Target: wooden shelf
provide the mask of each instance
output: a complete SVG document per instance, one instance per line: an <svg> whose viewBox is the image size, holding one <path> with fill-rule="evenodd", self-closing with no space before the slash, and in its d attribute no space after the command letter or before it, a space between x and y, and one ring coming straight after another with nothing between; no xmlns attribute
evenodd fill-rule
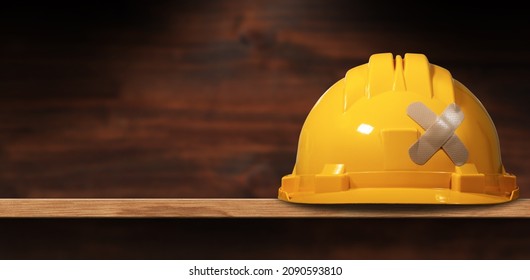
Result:
<svg viewBox="0 0 530 280"><path fill-rule="evenodd" d="M138 218L303 218L449 218L530 218L530 199L521 199L507 203L491 205L365 205L310 205L289 203L272 198L270 199L0 199L0 217L5 218Z"/></svg>

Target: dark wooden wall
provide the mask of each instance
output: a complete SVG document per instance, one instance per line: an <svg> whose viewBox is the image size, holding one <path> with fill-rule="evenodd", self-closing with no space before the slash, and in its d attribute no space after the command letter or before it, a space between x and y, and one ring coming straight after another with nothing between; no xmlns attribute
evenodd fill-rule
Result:
<svg viewBox="0 0 530 280"><path fill-rule="evenodd" d="M282 176L291 172L294 163L299 130L309 110L324 91L353 67L366 62L371 54L379 52L405 53L418 52L426 54L431 62L446 68L477 95L489 111L498 129L506 169L517 175L523 196L530 197L527 186L530 182L528 107L530 64L529 19L512 6L482 6L480 11L451 5L437 9L405 2L398 6L368 1L200 1L37 2L28 4L4 4L0 11L0 191L1 197L275 197Z"/></svg>
<svg viewBox="0 0 530 280"><path fill-rule="evenodd" d="M0 197L32 198L40 197L275 197L282 176L292 171L300 128L309 110L324 91L353 67L367 62L371 54L381 52L400 54L414 52L425 53L431 62L448 69L477 96L488 110L498 128L503 160L507 171L517 176L522 197L530 197L530 141L528 98L530 91L530 22L524 8L508 2L464 6L460 3L445 2L435 7L429 3L333 0L329 1L304 0L228 1L199 0L195 1L95 1L2 3L0 9Z"/></svg>
<svg viewBox="0 0 530 280"><path fill-rule="evenodd" d="M14 219L0 220L1 229L0 234L0 259L174 259L178 260L215 259L280 259L351 259L355 260L364 259L431 259L435 260L458 259L494 260L501 259L530 259L530 222L523 219L317 219L122 219Z"/></svg>

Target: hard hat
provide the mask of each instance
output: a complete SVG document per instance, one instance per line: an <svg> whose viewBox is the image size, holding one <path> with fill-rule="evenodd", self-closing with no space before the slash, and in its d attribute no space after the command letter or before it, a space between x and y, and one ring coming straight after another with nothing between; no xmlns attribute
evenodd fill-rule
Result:
<svg viewBox="0 0 530 280"><path fill-rule="evenodd" d="M458 204L492 204L506 202L516 199L519 194L515 175L506 172L502 163L498 136L493 121L484 107L472 92L452 77L448 70L430 63L425 55L412 53L394 57L390 52L371 55L368 63L350 69L343 78L330 87L320 98L311 110L304 123L300 135L295 166L292 173L283 177L277 198L288 202L318 204L363 203Z"/></svg>

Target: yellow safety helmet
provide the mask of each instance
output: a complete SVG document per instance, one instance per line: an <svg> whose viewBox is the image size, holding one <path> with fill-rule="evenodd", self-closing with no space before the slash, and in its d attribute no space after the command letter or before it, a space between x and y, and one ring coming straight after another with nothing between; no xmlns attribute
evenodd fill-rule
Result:
<svg viewBox="0 0 530 280"><path fill-rule="evenodd" d="M403 58L387 53L371 55L368 63L350 69L343 78L337 82L322 95L308 115L302 128L299 140L296 161L292 174L284 176L279 189L278 198L288 202L319 204L362 203L460 204L490 204L506 202L516 199L519 194L515 176L506 172L501 161L500 148L497 132L493 122L486 110L472 92L452 77L449 71L439 66L430 63L424 54L407 53Z"/></svg>

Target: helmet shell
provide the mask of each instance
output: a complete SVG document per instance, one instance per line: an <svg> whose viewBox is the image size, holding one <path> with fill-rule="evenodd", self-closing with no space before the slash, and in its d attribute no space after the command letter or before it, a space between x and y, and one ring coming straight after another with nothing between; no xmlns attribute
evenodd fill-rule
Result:
<svg viewBox="0 0 530 280"><path fill-rule="evenodd" d="M439 66L429 63L424 54L406 53L404 58L387 53L373 54L367 63L349 70L346 75L327 90L316 103L305 120L300 135L295 166L292 173L283 177L278 196L281 200L299 203L411 203L434 204L486 204L506 202L517 198L519 190L514 175L506 173L501 161L499 140L493 121L484 107L472 92L452 77L449 71ZM453 132L466 148L466 162L455 164L444 148L434 147L432 156L423 164L415 163L408 151L425 133L426 129L406 113L409 105L420 102L439 117L450 104L456 104L463 114L463 119Z"/></svg>

